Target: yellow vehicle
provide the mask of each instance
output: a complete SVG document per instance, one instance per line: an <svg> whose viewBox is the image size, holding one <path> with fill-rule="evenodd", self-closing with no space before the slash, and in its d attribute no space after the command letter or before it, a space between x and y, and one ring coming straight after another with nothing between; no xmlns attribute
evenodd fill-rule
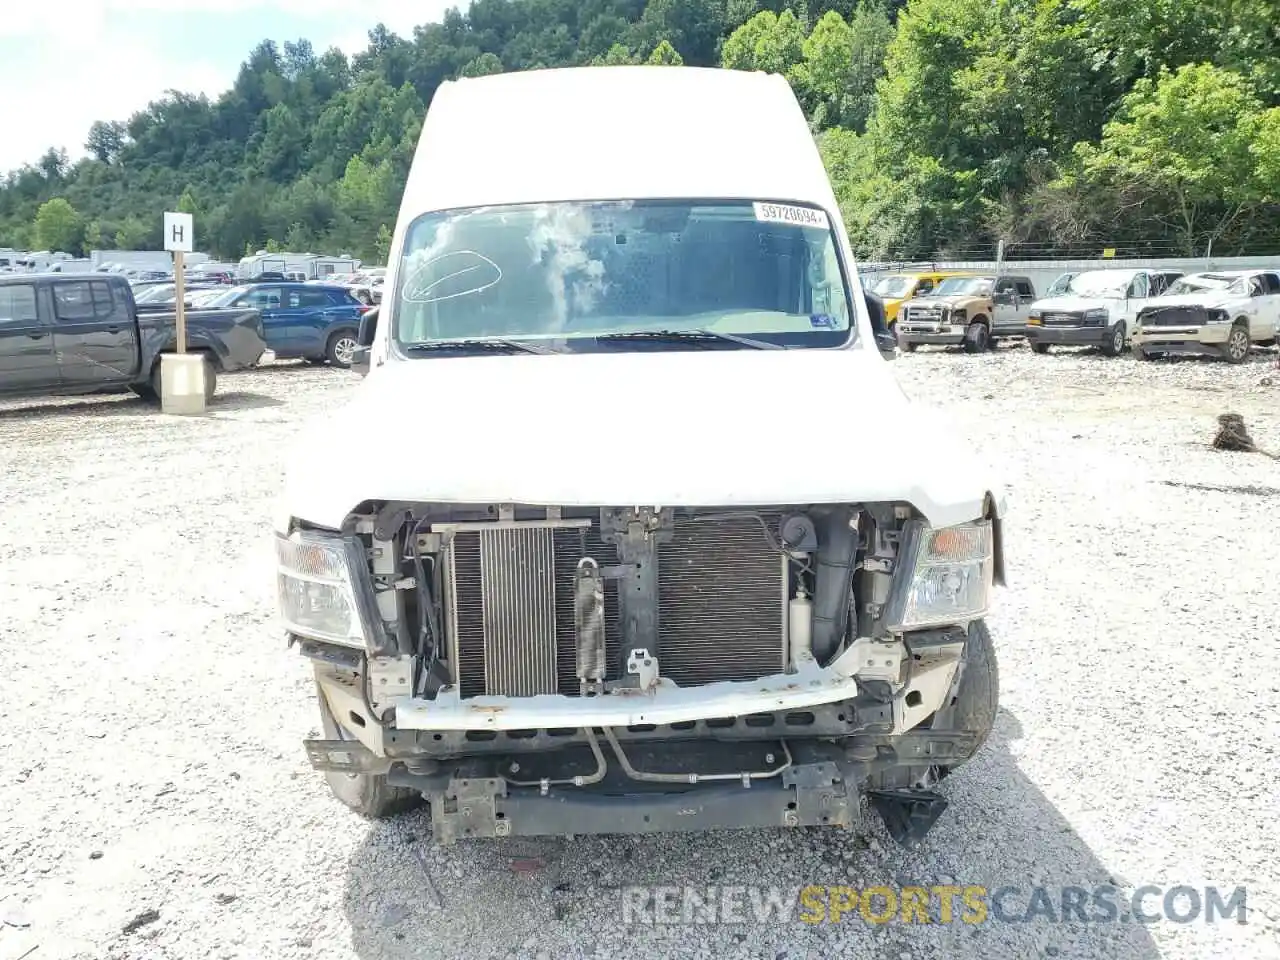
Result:
<svg viewBox="0 0 1280 960"><path fill-rule="evenodd" d="M941 280L951 277L971 276L973 271L910 271L889 274L878 278L870 290L883 301L886 324L891 331L896 332L895 326L901 306L905 302L913 298L927 296Z"/></svg>

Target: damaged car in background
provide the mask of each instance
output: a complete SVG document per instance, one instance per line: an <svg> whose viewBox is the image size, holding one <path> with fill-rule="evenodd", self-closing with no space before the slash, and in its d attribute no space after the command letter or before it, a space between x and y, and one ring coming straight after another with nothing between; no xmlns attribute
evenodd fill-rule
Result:
<svg viewBox="0 0 1280 960"><path fill-rule="evenodd" d="M1165 354L1195 354L1221 357L1231 363L1241 363L1246 360L1253 345L1274 343L1280 331L1280 272L1261 270L1207 272L1183 277L1173 283L1165 295L1152 300L1138 312L1132 349L1139 360L1146 360Z"/></svg>
<svg viewBox="0 0 1280 960"><path fill-rule="evenodd" d="M995 650L985 622L994 584L1003 583L1003 493L962 442L906 398L892 374L893 337L874 337L835 199L799 104L781 76L691 68L603 67L474 78L443 84L432 101L403 201L380 320L362 323L357 368L367 372L348 403L300 438L276 525L280 610L290 641L313 666L323 733L305 746L342 803L377 818L427 799L436 839L858 825L865 795L900 843L916 843L946 806L938 781L974 755L991 731L999 700ZM626 139L638 120L605 110L540 163L509 165L496 147L515 131L544 129L560 109L627 100L689 148L677 158L656 141ZM758 143L749 115L774 132L767 157L748 147ZM343 457L317 439L349 437Z"/></svg>

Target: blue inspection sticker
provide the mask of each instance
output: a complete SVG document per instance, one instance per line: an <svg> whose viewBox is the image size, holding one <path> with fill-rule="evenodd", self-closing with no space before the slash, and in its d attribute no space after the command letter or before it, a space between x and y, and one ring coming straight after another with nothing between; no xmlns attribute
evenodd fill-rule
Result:
<svg viewBox="0 0 1280 960"><path fill-rule="evenodd" d="M825 329L834 329L836 326L836 321L834 317L828 314L822 313L817 313L810 316L811 327Z"/></svg>

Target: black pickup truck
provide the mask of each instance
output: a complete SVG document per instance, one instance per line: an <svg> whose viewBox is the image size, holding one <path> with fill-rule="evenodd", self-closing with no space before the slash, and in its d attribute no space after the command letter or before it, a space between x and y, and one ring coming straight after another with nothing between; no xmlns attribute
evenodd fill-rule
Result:
<svg viewBox="0 0 1280 960"><path fill-rule="evenodd" d="M160 396L160 355L176 349L174 310L138 311L129 283L120 276L97 273L89 275L59 274L0 276L0 396L96 393L127 388L150 400ZM187 311L187 350L205 355L207 395L213 397L217 371L233 371L257 365L266 348L261 317L257 309Z"/></svg>

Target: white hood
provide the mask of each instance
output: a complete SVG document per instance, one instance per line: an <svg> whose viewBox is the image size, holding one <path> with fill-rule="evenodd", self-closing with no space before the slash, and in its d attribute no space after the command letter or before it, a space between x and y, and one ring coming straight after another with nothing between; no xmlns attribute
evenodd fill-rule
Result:
<svg viewBox="0 0 1280 960"><path fill-rule="evenodd" d="M1071 312L1086 311L1091 309L1110 308L1124 301L1120 298L1104 297L1087 297L1076 295L1067 295L1043 299L1034 303L1032 309L1045 312Z"/></svg>
<svg viewBox="0 0 1280 960"><path fill-rule="evenodd" d="M1199 306L1208 308L1224 305L1233 299L1239 299L1239 297L1231 297L1221 290L1212 290L1199 293L1193 293L1170 296L1163 296L1149 300L1145 306L1151 308L1193 306Z"/></svg>
<svg viewBox="0 0 1280 960"><path fill-rule="evenodd" d="M912 406L878 352L864 350L740 350L736 349L432 358L387 362L354 387L351 401L307 426L289 463L279 527L291 516L334 529L364 499L552 505L657 505L716 506L902 500L910 502L937 527L979 518L987 492L1003 514L1005 494L940 411Z"/></svg>

